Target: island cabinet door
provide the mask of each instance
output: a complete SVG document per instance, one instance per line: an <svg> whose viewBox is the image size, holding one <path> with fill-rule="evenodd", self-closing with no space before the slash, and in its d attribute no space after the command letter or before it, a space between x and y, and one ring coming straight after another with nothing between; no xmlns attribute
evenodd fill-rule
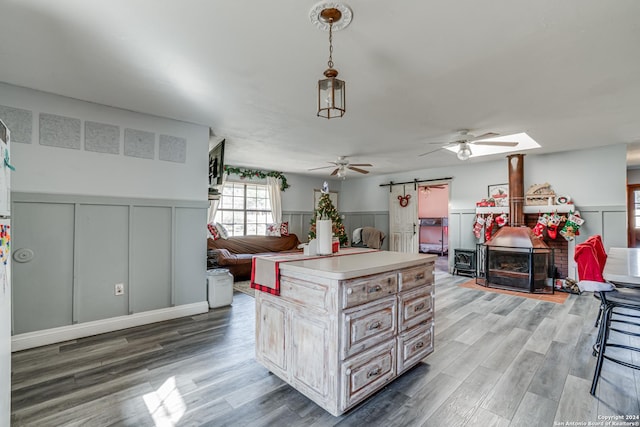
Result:
<svg viewBox="0 0 640 427"><path fill-rule="evenodd" d="M341 409L343 412L380 389L387 383L395 378L396 374L396 341L393 339L387 342L349 359L342 364L341 372L342 380L342 386L340 402Z"/></svg>
<svg viewBox="0 0 640 427"><path fill-rule="evenodd" d="M270 302L258 297L256 315L258 320L256 323L256 355L258 360L261 361L271 369L275 371L281 369L280 375L286 375L287 366L286 361L286 341L285 343L286 312L285 307Z"/></svg>
<svg viewBox="0 0 640 427"><path fill-rule="evenodd" d="M433 320L425 322L405 333L401 334L398 338L398 375L416 364L428 355L433 352L433 345L434 341L433 330Z"/></svg>
<svg viewBox="0 0 640 427"><path fill-rule="evenodd" d="M330 397L335 398L335 375L337 368L337 340L336 333L331 331L336 328L335 321L331 324L326 316L316 315L311 311L298 307L291 311L291 364L290 368L292 385L316 402L328 402Z"/></svg>

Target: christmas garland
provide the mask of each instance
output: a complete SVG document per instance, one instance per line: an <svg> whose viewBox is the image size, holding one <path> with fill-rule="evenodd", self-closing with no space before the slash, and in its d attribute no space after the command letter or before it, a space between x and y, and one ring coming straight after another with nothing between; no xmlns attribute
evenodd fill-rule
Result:
<svg viewBox="0 0 640 427"><path fill-rule="evenodd" d="M267 171L246 169L237 167L228 166L224 166L224 171L230 174L238 175L242 178L252 178L257 177L263 179L267 177L272 177L281 179L281 190L284 191L291 186L287 182L286 178L281 172L275 171Z"/></svg>

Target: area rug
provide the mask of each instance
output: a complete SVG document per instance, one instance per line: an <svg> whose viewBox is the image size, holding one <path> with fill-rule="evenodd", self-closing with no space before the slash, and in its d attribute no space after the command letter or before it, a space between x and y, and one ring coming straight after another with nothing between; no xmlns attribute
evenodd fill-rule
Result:
<svg viewBox="0 0 640 427"><path fill-rule="evenodd" d="M243 293L252 297L255 297L254 292L256 291L250 287L250 282L251 281L247 280L245 281L240 281L234 282L233 286L234 290Z"/></svg>
<svg viewBox="0 0 640 427"><path fill-rule="evenodd" d="M471 289L488 292L504 294L549 302L563 304L570 294L563 292L556 292L553 294L536 294L499 289L486 287L476 284L475 279L471 279L458 285L458 286Z"/></svg>

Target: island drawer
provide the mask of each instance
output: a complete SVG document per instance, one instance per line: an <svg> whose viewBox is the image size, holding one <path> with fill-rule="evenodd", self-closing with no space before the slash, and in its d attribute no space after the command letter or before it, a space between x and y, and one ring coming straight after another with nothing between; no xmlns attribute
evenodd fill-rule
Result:
<svg viewBox="0 0 640 427"><path fill-rule="evenodd" d="M413 366L433 351L434 346L433 325L433 321L429 321L403 334L398 337L398 374Z"/></svg>
<svg viewBox="0 0 640 427"><path fill-rule="evenodd" d="M430 264L412 268L405 269L400 272L399 289L400 291L404 291L424 285L429 285L434 283L433 266L431 262Z"/></svg>
<svg viewBox="0 0 640 427"><path fill-rule="evenodd" d="M395 340L391 340L386 343L350 359L342 365L342 388L341 409L343 410L364 399L378 390L387 382L392 380L396 374L396 355L397 349Z"/></svg>
<svg viewBox="0 0 640 427"><path fill-rule="evenodd" d="M433 317L433 312L432 295L433 285L422 287L411 291L405 292L399 294L399 331L405 331Z"/></svg>
<svg viewBox="0 0 640 427"><path fill-rule="evenodd" d="M374 347L382 342L395 336L397 329L397 304L395 295L366 305L353 308L343 312L342 331L343 342L341 355L343 360L366 349Z"/></svg>
<svg viewBox="0 0 640 427"><path fill-rule="evenodd" d="M385 273L387 274L374 275L356 279L346 280L342 282L342 308L347 308L373 301L383 297L397 293L397 273Z"/></svg>

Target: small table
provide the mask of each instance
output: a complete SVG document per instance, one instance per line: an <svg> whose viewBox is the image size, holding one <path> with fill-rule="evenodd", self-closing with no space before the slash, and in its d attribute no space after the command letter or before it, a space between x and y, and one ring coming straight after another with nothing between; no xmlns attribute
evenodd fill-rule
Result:
<svg viewBox="0 0 640 427"><path fill-rule="evenodd" d="M615 283L619 283L627 285L636 285L640 286L640 249L636 248L610 248L603 272L603 277L608 281Z"/></svg>

